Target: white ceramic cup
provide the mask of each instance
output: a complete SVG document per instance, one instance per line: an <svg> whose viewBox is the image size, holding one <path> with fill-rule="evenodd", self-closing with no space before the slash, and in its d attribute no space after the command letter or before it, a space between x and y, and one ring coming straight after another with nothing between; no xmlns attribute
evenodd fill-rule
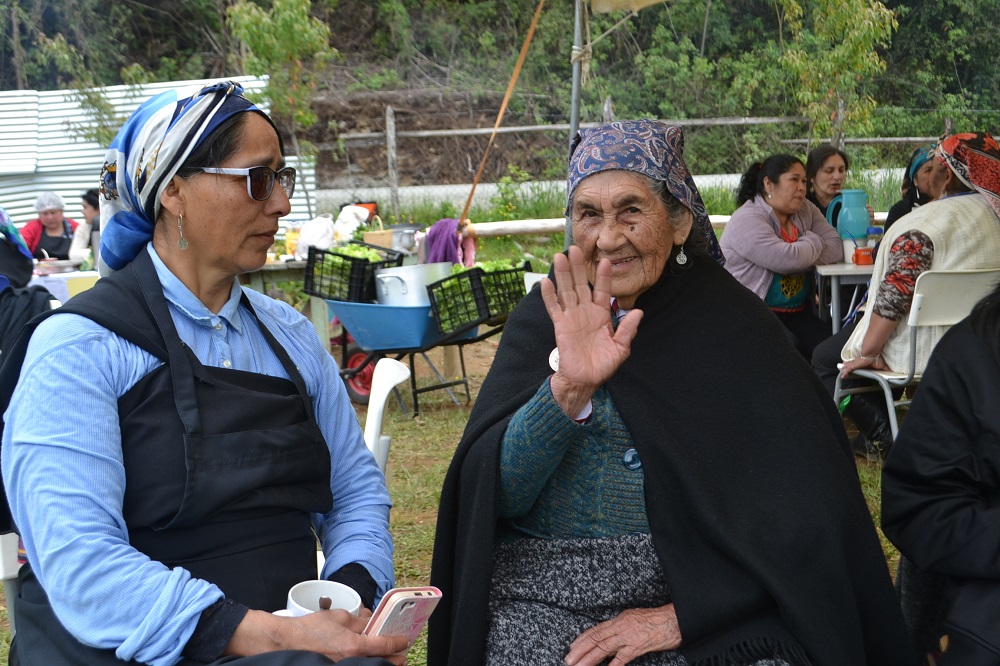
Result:
<svg viewBox="0 0 1000 666"><path fill-rule="evenodd" d="M340 583L324 580L309 580L294 585L289 591L287 599L286 613L277 612L281 615L302 616L319 610L319 599L324 595L332 600L331 609L343 609L356 616L360 613L361 599L358 593L348 586Z"/></svg>
<svg viewBox="0 0 1000 666"><path fill-rule="evenodd" d="M844 252L844 263L852 263L855 248L857 247L853 239L842 239L843 246Z"/></svg>

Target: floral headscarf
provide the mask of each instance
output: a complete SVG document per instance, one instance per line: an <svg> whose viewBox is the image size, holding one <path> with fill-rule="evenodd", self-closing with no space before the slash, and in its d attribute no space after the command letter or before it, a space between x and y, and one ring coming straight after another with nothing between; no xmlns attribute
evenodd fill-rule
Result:
<svg viewBox="0 0 1000 666"><path fill-rule="evenodd" d="M936 152L961 181L984 196L996 213L1000 218L1000 147L992 136L985 132L952 134L941 141Z"/></svg>
<svg viewBox="0 0 1000 666"><path fill-rule="evenodd" d="M101 175L101 272L105 273L122 268L134 259L142 247L150 240L161 205L160 200L162 192L187 158L222 122L239 113L260 110L242 95L243 89L238 83L228 81L189 91L167 91L148 100L135 111L120 130L107 153Z"/></svg>
<svg viewBox="0 0 1000 666"><path fill-rule="evenodd" d="M701 233L706 237L710 256L723 266L725 260L697 187L683 159L683 133L680 127L649 119L612 122L596 128L579 130L571 145L567 187L567 206L577 185L585 178L596 173L611 170L627 170L645 175L655 180L665 182L670 193L689 208L693 215L692 233Z"/></svg>

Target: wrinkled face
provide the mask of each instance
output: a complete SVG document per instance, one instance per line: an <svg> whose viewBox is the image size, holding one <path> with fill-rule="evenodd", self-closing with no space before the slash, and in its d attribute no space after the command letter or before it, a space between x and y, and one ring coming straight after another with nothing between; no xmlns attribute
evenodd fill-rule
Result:
<svg viewBox="0 0 1000 666"><path fill-rule="evenodd" d="M670 220L666 206L662 200L651 191L646 177L625 170L610 170L589 176L579 183L573 195L571 214L574 243L583 251L590 281L594 283L598 262L606 257L611 263L611 292L625 309L633 307L638 296L658 281L670 256L673 245L681 245L690 233L692 218L689 213L681 220Z"/></svg>
<svg viewBox="0 0 1000 666"><path fill-rule="evenodd" d="M932 173L934 172L936 159L932 158L923 163L914 175L913 182L919 191L923 194L929 197L935 198L931 192L932 180Z"/></svg>
<svg viewBox="0 0 1000 666"><path fill-rule="evenodd" d="M39 219L44 227L48 230L53 232L57 231L61 232L64 220L63 210L57 209L50 210L39 212Z"/></svg>
<svg viewBox="0 0 1000 666"><path fill-rule="evenodd" d="M846 173L846 164L843 158L838 154L834 154L826 159L811 181L813 188L819 201L825 204L842 191Z"/></svg>
<svg viewBox="0 0 1000 666"><path fill-rule="evenodd" d="M764 177L765 192L770 195L766 200L778 214L787 216L798 212L804 202L806 193L806 177L805 168L797 161L789 170L780 175L777 184Z"/></svg>
<svg viewBox="0 0 1000 666"><path fill-rule="evenodd" d="M267 253L279 228L278 220L290 212L289 198L277 181L267 201L255 201L248 193L246 176L201 173L178 181L183 193L183 233L189 248L183 252L186 261L194 260L202 267L212 267L228 275L236 275L257 269L265 263ZM259 114L247 113L239 143L240 148L219 166L225 168L247 168L257 166L268 166L276 171L285 165L277 135L271 125Z"/></svg>

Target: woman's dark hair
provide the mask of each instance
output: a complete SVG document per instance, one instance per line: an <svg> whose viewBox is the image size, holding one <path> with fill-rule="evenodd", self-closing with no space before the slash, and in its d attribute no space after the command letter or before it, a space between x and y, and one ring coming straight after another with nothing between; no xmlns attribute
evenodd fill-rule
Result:
<svg viewBox="0 0 1000 666"><path fill-rule="evenodd" d="M88 205L95 209L99 209L99 194L96 188L86 190L81 196L81 199Z"/></svg>
<svg viewBox="0 0 1000 666"><path fill-rule="evenodd" d="M197 173L201 167L216 167L237 151L243 138L243 129L250 112L245 113L237 113L223 122L197 147L193 150L177 172L182 178L188 178ZM278 138L280 153L284 155L284 144L279 132L275 129ZM261 112L264 118L274 127L269 118Z"/></svg>
<svg viewBox="0 0 1000 666"><path fill-rule="evenodd" d="M188 178L198 173L201 167L216 167L237 151L243 136L243 127L246 121L247 113L237 113L224 121L190 153L188 157L178 170L177 175Z"/></svg>
<svg viewBox="0 0 1000 666"><path fill-rule="evenodd" d="M789 154L776 154L767 158L762 162L753 163L742 176L739 186L736 192L737 205L741 206L748 201L752 200L755 196L764 194L764 181L765 177L773 183L777 183L781 175L789 171L796 164L802 165L801 159Z"/></svg>
<svg viewBox="0 0 1000 666"><path fill-rule="evenodd" d="M661 199L667 209L669 229L672 233L676 227L677 223L686 213L690 213L692 217L692 228L684 244L685 252L697 255L708 256L708 243L707 238L696 230L694 224L694 214L689 207L677 198L670 192L666 182L647 177L649 182L650 189L654 195Z"/></svg>
<svg viewBox="0 0 1000 666"><path fill-rule="evenodd" d="M839 155L844 161L846 170L850 168L850 160L845 152L830 144L824 144L815 148L808 153L807 159L805 165L808 191L813 192L812 181L825 162L833 155Z"/></svg>

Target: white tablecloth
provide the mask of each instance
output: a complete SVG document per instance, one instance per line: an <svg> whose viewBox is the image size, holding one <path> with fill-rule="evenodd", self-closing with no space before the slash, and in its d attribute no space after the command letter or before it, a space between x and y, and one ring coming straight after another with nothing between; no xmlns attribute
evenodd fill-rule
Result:
<svg viewBox="0 0 1000 666"><path fill-rule="evenodd" d="M65 273L60 273L42 276L34 275L28 285L40 285L46 287L56 299L63 303L67 301L73 296L93 286L99 278L99 273L95 271L74 271Z"/></svg>

